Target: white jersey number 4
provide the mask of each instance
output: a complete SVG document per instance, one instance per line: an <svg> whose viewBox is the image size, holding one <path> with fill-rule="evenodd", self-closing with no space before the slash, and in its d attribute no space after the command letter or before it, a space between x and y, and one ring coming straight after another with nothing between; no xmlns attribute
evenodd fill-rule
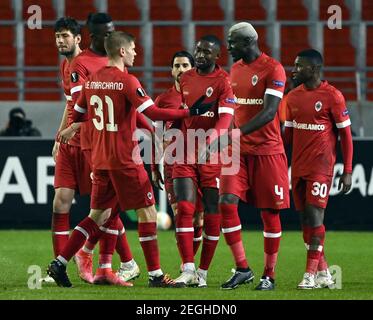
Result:
<svg viewBox="0 0 373 320"><path fill-rule="evenodd" d="M99 119L94 118L92 119L93 123L96 128L96 129L100 131L104 129L104 120L103 107L103 103L102 99L98 96L96 95L92 95L90 99L90 105L94 107L95 105L95 114ZM114 113L114 108L112 99L108 96L105 95L105 100L107 107L108 115L108 119L109 123L106 124L106 131L114 132L118 131L118 126L113 122L115 122Z"/></svg>
<svg viewBox="0 0 373 320"><path fill-rule="evenodd" d="M275 185L275 194L279 196L282 201L284 199L283 188L284 187L280 187L277 185Z"/></svg>

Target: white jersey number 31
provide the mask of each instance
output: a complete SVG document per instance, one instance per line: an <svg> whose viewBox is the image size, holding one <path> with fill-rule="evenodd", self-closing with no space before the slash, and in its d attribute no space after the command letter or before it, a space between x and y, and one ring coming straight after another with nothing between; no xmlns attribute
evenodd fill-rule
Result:
<svg viewBox="0 0 373 320"><path fill-rule="evenodd" d="M99 119L94 118L92 119L93 123L96 128L96 129L100 131L104 129L104 120L103 107L103 103L102 99L98 96L96 95L92 95L90 99L90 105L95 106L95 114ZM110 122L106 124L106 131L114 132L118 131L118 126L113 122L115 122L114 113L114 107L112 99L108 96L105 95L105 101L107 105L108 117L108 121Z"/></svg>

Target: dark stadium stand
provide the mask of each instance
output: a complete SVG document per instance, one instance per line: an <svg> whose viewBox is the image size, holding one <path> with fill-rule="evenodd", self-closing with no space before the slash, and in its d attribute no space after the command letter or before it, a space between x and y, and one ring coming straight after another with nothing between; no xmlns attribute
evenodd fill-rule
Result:
<svg viewBox="0 0 373 320"><path fill-rule="evenodd" d="M44 27L41 29L36 29L32 30L25 27L25 54L24 58L26 67L40 67L42 66L47 67L59 65L58 54L54 42L54 32L53 27ZM34 92L28 92L24 95L26 100L40 100L42 95L42 100L60 100L61 96L59 92L46 92L42 93L37 90ZM40 71L25 71L25 78L34 77L39 77L44 78L49 77L58 78L58 71L52 71L44 72ZM42 87L48 89L55 89L60 87L59 81L47 79L42 81ZM40 88L40 81L28 81L24 84L26 89L35 89Z"/></svg>
<svg viewBox="0 0 373 320"><path fill-rule="evenodd" d="M246 21L265 20L267 15L265 9L262 5L260 0L236 0L235 3L235 17L234 15L235 20L240 21Z"/></svg>
<svg viewBox="0 0 373 320"><path fill-rule="evenodd" d="M177 21L182 19L182 15L177 3L177 0L152 0L150 4L150 16L151 20L173 20Z"/></svg>
<svg viewBox="0 0 373 320"><path fill-rule="evenodd" d="M220 2L215 0L193 0L193 15L192 19L195 20L207 20L205 21L214 20L224 20L224 13L220 5Z"/></svg>
<svg viewBox="0 0 373 320"><path fill-rule="evenodd" d="M71 16L78 20L82 20L84 21L86 20L89 13L97 11L95 6L94 5L94 0L74 1L76 0L66 0L65 3L66 7L65 8L65 15L67 16Z"/></svg>
<svg viewBox="0 0 373 320"><path fill-rule="evenodd" d="M305 26L282 26L281 31L281 63L285 66L294 66L294 60L298 52L305 49L310 47L308 40L308 28Z"/></svg>
<svg viewBox="0 0 373 320"><path fill-rule="evenodd" d="M277 20L307 20L308 18L308 13L302 2L303 1L295 0L277 0L278 4L277 5Z"/></svg>
<svg viewBox="0 0 373 320"><path fill-rule="evenodd" d="M108 11L114 20L137 20L141 19L141 14L139 8L137 7L136 0L126 0L122 1L114 0L108 0Z"/></svg>
<svg viewBox="0 0 373 320"><path fill-rule="evenodd" d="M0 2L0 20L13 20L14 18L14 13L12 9L12 5L11 4L12 0L4 0Z"/></svg>

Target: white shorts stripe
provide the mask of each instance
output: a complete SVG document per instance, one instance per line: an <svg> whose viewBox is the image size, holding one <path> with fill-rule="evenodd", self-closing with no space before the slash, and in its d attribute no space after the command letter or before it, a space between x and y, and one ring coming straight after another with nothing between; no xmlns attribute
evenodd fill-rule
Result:
<svg viewBox="0 0 373 320"><path fill-rule="evenodd" d="M150 99L146 101L137 108L137 111L140 113L144 112L146 109L152 105L154 105L154 103L152 99Z"/></svg>
<svg viewBox="0 0 373 320"><path fill-rule="evenodd" d="M192 227L188 228L176 228L176 232L194 232L194 228Z"/></svg>
<svg viewBox="0 0 373 320"><path fill-rule="evenodd" d="M80 86L76 86L72 88L71 87L70 94L72 95L77 92L81 91L82 89L82 85L78 85Z"/></svg>
<svg viewBox="0 0 373 320"><path fill-rule="evenodd" d="M218 236L211 236L204 234L204 235L203 237L208 240L214 241L218 241L220 237Z"/></svg>
<svg viewBox="0 0 373 320"><path fill-rule="evenodd" d="M265 92L265 94L273 95L278 97L281 98L283 97L283 92L276 90L268 88L267 88Z"/></svg>
<svg viewBox="0 0 373 320"><path fill-rule="evenodd" d="M152 235L154 236L143 237L139 237L139 241L141 242L150 241L157 239L157 235Z"/></svg>
<svg viewBox="0 0 373 320"><path fill-rule="evenodd" d="M76 226L74 229L81 232L88 240L89 236L89 235L87 231L79 226Z"/></svg>
<svg viewBox="0 0 373 320"><path fill-rule="evenodd" d="M228 113L232 115L234 115L234 109L229 107L219 107L218 110L219 115L221 113Z"/></svg>
<svg viewBox="0 0 373 320"><path fill-rule="evenodd" d="M293 122L291 121L285 121L285 127L294 127Z"/></svg>
<svg viewBox="0 0 373 320"><path fill-rule="evenodd" d="M222 232L225 233L235 232L236 231L241 230L241 225L236 226L231 228L222 228Z"/></svg>
<svg viewBox="0 0 373 320"><path fill-rule="evenodd" d="M263 236L266 238L277 238L281 237L282 233L283 232L275 233L271 233L263 232Z"/></svg>
<svg viewBox="0 0 373 320"><path fill-rule="evenodd" d="M339 129L344 128L351 125L351 120L349 119L345 120L344 122L340 123L336 123L336 127Z"/></svg>
<svg viewBox="0 0 373 320"><path fill-rule="evenodd" d="M86 113L87 110L83 108L82 108L76 104L75 103L74 110L75 110L80 113L84 113L82 114Z"/></svg>
<svg viewBox="0 0 373 320"><path fill-rule="evenodd" d="M118 230L114 230L100 226L99 229L104 232L108 234L118 235L119 234Z"/></svg>
<svg viewBox="0 0 373 320"><path fill-rule="evenodd" d="M201 236L202 237L194 238L193 239L194 242L202 241L203 237Z"/></svg>
<svg viewBox="0 0 373 320"><path fill-rule="evenodd" d="M62 231L58 232L52 232L56 235L68 235L71 233L68 231Z"/></svg>

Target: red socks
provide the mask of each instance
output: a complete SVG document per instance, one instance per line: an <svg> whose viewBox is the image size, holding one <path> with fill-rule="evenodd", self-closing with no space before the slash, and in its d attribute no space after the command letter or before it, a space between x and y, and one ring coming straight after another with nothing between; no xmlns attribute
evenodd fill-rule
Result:
<svg viewBox="0 0 373 320"><path fill-rule="evenodd" d="M186 201L179 201L177 205L178 209L178 213L176 216L176 236L179 250L183 263L194 263L193 240L194 233L193 222L193 217L195 210L195 206L193 203Z"/></svg>
<svg viewBox="0 0 373 320"><path fill-rule="evenodd" d="M62 251L68 241L69 237L70 224L69 221L69 213L53 213L52 218L52 239L54 252L54 256L57 257Z"/></svg>
<svg viewBox="0 0 373 320"><path fill-rule="evenodd" d="M265 266L264 269L263 276L267 276L274 279L275 274L275 270L281 237L281 225L279 211L275 212L262 210L261 213L261 217L263 222L264 228L264 233L263 231L264 239L264 262Z"/></svg>
<svg viewBox="0 0 373 320"><path fill-rule="evenodd" d="M202 233L203 227L201 226L194 226L193 244L193 252L194 256L195 256L199 248L202 241Z"/></svg>
<svg viewBox="0 0 373 320"><path fill-rule="evenodd" d="M221 214L214 213L204 214L204 224L205 234L203 240L201 258L199 268L203 270L208 270L218 243L220 235Z"/></svg>
<svg viewBox="0 0 373 320"><path fill-rule="evenodd" d="M241 237L241 225L240 220L238 214L238 205L234 204L219 204L219 208L222 215L222 231L224 235L227 244L229 245L235 261L237 268L248 268L248 264L245 253Z"/></svg>
<svg viewBox="0 0 373 320"><path fill-rule="evenodd" d="M83 245L85 241L89 236L94 234L99 231L99 226L89 217L87 217L77 225L74 229L66 245L60 254L66 261L65 262L69 261L77 252Z"/></svg>
<svg viewBox="0 0 373 320"><path fill-rule="evenodd" d="M314 274L317 272L321 256L323 249L325 238L325 226L323 225L314 228L303 224L303 238L304 238L307 250L307 257L306 272Z"/></svg>
<svg viewBox="0 0 373 320"><path fill-rule="evenodd" d="M154 271L160 269L160 261L158 245L157 241L156 226L156 222L149 222L145 223L138 223L138 229L139 239L145 258L147 266L148 271Z"/></svg>
<svg viewBox="0 0 373 320"><path fill-rule="evenodd" d="M131 250L129 245L128 242L123 224L120 218L118 217L116 230L117 228L118 232L118 238L116 244L116 248L115 248L120 257L121 262L127 262L132 260L133 258Z"/></svg>

